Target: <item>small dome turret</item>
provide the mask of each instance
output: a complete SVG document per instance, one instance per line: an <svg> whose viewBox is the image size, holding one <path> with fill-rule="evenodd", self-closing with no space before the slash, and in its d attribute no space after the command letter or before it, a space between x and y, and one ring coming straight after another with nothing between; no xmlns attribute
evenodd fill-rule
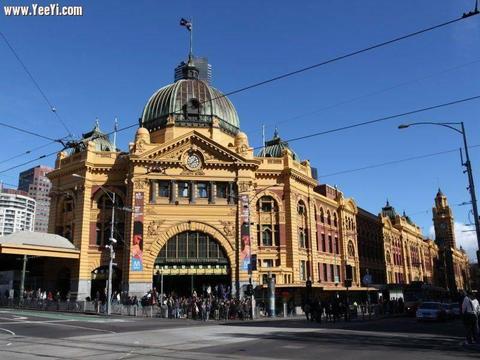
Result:
<svg viewBox="0 0 480 360"><path fill-rule="evenodd" d="M283 157L284 150L289 150L292 154L293 159L300 162L300 159L296 153L289 146L288 142L284 141L280 138L278 134L278 130L276 129L272 140L266 141L265 146L258 152L257 157Z"/></svg>

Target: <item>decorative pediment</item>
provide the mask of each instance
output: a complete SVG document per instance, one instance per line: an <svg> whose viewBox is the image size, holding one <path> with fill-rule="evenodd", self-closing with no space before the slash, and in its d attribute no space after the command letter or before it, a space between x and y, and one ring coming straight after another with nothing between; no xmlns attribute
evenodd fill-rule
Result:
<svg viewBox="0 0 480 360"><path fill-rule="evenodd" d="M238 166L258 167L258 161L246 159L240 155L227 148L196 132L193 131L183 136L157 146L143 153L137 158L132 158L133 161L163 163L176 163L185 167L185 171L196 172L200 171L200 165L214 165L227 166L234 163Z"/></svg>

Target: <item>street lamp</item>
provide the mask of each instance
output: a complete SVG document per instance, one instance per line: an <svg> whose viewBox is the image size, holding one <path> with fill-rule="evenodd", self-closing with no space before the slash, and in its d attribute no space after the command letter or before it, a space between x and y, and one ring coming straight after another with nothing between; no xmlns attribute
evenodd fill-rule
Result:
<svg viewBox="0 0 480 360"><path fill-rule="evenodd" d="M107 288L107 315L111 315L111 306L112 286L112 282L113 262L115 258L115 253L113 245L117 243L117 241L114 237L115 208L116 194L115 192L106 190L102 185L97 184L100 188L108 197L112 203L111 225L110 232L109 244L104 246L110 250L109 263L108 277ZM88 179L78 174L72 174L72 177L88 180ZM131 211L131 209L122 206L121 210L127 211Z"/></svg>
<svg viewBox="0 0 480 360"><path fill-rule="evenodd" d="M474 217L474 221L477 239L478 249L476 253L477 255L477 261L480 265L480 225L477 204L475 188L472 169L470 160L469 155L466 134L465 128L463 122L415 122L417 123L406 124L402 124L397 127L400 129L404 129L412 126L419 125L433 125L445 127L450 129L462 135L463 139L466 161L464 162L462 161L462 165L466 167L466 171L468 175L469 186L468 188L470 193L473 212Z"/></svg>

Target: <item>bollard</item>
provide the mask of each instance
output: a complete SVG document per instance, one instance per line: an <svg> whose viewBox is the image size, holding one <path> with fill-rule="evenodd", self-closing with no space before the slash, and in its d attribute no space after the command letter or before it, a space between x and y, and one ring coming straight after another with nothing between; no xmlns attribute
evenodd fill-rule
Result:
<svg viewBox="0 0 480 360"><path fill-rule="evenodd" d="M283 302L283 317L286 318L288 314L287 311L288 311L287 308L287 303L285 302Z"/></svg>

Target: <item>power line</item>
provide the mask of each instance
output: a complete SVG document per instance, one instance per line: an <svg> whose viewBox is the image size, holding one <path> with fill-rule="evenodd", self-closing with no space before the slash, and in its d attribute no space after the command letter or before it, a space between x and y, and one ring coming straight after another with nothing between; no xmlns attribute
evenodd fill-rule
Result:
<svg viewBox="0 0 480 360"><path fill-rule="evenodd" d="M0 126L2 126L8 128L24 133L34 136L44 139L56 142L59 141L50 137L46 136L27 130L11 125L6 123L0 122Z"/></svg>
<svg viewBox="0 0 480 360"><path fill-rule="evenodd" d="M430 31L441 28L466 19L479 14L479 10L475 9L476 10L464 15L461 17L457 18L423 29L383 42L358 50L329 59L297 70L276 76L272 78L249 85L226 93L205 101L203 103L216 100L264 85L314 69L338 61L342 60L386 46Z"/></svg>
<svg viewBox="0 0 480 360"><path fill-rule="evenodd" d="M383 93L411 84L419 82L423 80L438 76L476 63L480 62L480 58L472 61L448 68L435 73L413 79L409 81L402 82L394 85L365 94L354 97L314 110L307 113L300 114L283 120L270 123L270 125L278 125L287 122L302 118L303 117L313 115L323 111L327 110L360 100L365 98Z"/></svg>
<svg viewBox="0 0 480 360"><path fill-rule="evenodd" d="M29 70L16 51L10 43L3 32L0 31L0 34L4 40L6 44L20 64L31 80L46 102L48 104L49 108L55 115L61 124L67 132L67 136L70 137L73 135L62 118L58 113L56 108L55 108L42 89Z"/></svg>
<svg viewBox="0 0 480 360"><path fill-rule="evenodd" d="M319 175L320 178L324 178L344 174L356 172L364 170L376 168L405 162L422 159L442 155L453 152L457 152L460 150L457 148L455 149L447 150L443 151L420 155L405 158L401 159L384 162L351 169L339 171L323 175ZM480 147L480 144L476 144L478 145L469 146L470 149Z"/></svg>
<svg viewBox="0 0 480 360"><path fill-rule="evenodd" d="M9 171L20 167L37 161L42 159L47 158L54 155L58 153L58 151L57 151L44 155L42 155L36 158L25 162L11 167L0 171L0 174L4 173Z"/></svg>
<svg viewBox="0 0 480 360"><path fill-rule="evenodd" d="M411 115L423 112L440 108L454 105L469 101L480 99L480 95L456 100L450 102L418 109L384 117L368 121L353 124L333 129L318 132L306 135L285 140L287 142L291 142L310 138L331 133L337 132L354 128L364 126L389 120L409 115ZM265 146L258 146L253 149L260 149Z"/></svg>
<svg viewBox="0 0 480 360"><path fill-rule="evenodd" d="M51 145L55 143L57 143L57 141L52 141L50 142L45 144L31 149L18 154L6 159L0 161L0 164L4 163L29 154L33 152L34 151L44 148Z"/></svg>

